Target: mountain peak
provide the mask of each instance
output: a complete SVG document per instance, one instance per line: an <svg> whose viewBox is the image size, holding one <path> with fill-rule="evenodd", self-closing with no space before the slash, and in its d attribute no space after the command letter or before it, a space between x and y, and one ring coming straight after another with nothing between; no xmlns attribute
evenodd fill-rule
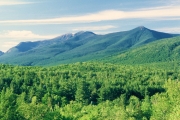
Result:
<svg viewBox="0 0 180 120"><path fill-rule="evenodd" d="M147 29L143 26L139 26L139 29L143 30L141 29Z"/></svg>
<svg viewBox="0 0 180 120"><path fill-rule="evenodd" d="M67 40L73 37L81 35L90 36L95 35L95 33L88 31L80 31L74 34L70 33L64 34L60 36L55 38L56 40L57 38L60 39Z"/></svg>
<svg viewBox="0 0 180 120"><path fill-rule="evenodd" d="M151 30L143 26L139 26L131 30L132 31L141 32L145 30Z"/></svg>
<svg viewBox="0 0 180 120"><path fill-rule="evenodd" d="M91 34L95 35L95 33L88 31L80 31L74 34L74 36L75 36L83 34Z"/></svg>
<svg viewBox="0 0 180 120"><path fill-rule="evenodd" d="M144 26L140 26L135 29L142 30L148 29Z"/></svg>
<svg viewBox="0 0 180 120"><path fill-rule="evenodd" d="M71 33L66 33L68 34L64 34L55 38L56 39L65 39L66 40L73 37L73 34Z"/></svg>

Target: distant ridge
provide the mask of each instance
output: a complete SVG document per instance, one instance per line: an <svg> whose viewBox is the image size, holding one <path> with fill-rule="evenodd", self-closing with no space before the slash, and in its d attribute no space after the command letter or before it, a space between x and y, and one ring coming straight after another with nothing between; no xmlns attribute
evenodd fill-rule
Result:
<svg viewBox="0 0 180 120"><path fill-rule="evenodd" d="M59 43L62 43L66 41L67 40L71 39L72 37L76 37L76 36L81 34L84 33L91 33L91 35L95 35L94 33L90 32L83 32L79 33L79 32L73 35L72 33L65 34L55 38L49 40L45 40L33 42L22 42L20 43L16 46L7 51L7 53L13 53L14 55L14 52L25 52L36 48L41 47L47 46ZM89 37L88 35L85 37Z"/></svg>
<svg viewBox="0 0 180 120"><path fill-rule="evenodd" d="M0 56L4 54L4 52L0 51Z"/></svg>
<svg viewBox="0 0 180 120"><path fill-rule="evenodd" d="M170 38L178 35L159 32L157 31L151 30L143 26L138 27L128 31L119 32L106 34L107 35L96 35L95 33L88 31L81 31L77 33L73 34L70 33L48 40L32 42L22 42L17 45L9 50L4 55L0 56L0 63L16 64L21 65L26 65L30 66L35 65L54 65L64 63L69 63L87 61L98 59L102 59L102 58L116 54L118 54L126 50L135 48L149 43L155 41L165 38Z"/></svg>

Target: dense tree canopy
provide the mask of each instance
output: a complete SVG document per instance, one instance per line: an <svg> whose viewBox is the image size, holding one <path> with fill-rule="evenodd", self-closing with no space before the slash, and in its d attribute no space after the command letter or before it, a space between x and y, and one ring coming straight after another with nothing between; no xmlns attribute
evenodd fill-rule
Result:
<svg viewBox="0 0 180 120"><path fill-rule="evenodd" d="M0 118L3 120L25 120L23 119L32 120L51 120L49 119L59 120L90 119L94 120L98 119L147 120L178 120L180 117L180 81L179 83L180 73L178 70L170 70L157 68L150 66L137 66L108 64L95 62L93 63L78 63L63 65L52 67L28 67L5 65L0 65Z"/></svg>

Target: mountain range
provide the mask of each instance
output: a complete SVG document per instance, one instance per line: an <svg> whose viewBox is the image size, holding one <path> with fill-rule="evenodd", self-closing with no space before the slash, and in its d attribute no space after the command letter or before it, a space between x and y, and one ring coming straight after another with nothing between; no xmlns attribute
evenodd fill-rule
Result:
<svg viewBox="0 0 180 120"><path fill-rule="evenodd" d="M104 35L98 35L92 32L86 31L82 31L75 34L66 34L49 40L45 40L33 42L21 42L16 46L10 49L5 53L0 53L0 63L1 63L32 66L37 65L53 65L65 63L81 62L86 61L107 59L113 61L122 61L126 60L130 61L130 59L137 60L135 56L139 56L139 59L144 56L149 52L152 53L153 50L156 50L157 54L161 54L153 47L159 48L157 45L161 45L161 42L162 41L162 45L169 44L168 42L163 42L166 41L171 41L171 37L175 42L174 38L179 40L178 34L172 34L155 31L147 28L143 26L141 26L128 31L111 33ZM141 47L148 47L149 44L152 45L147 49ZM157 42L158 43L154 43L154 41ZM165 40L161 40L162 39L167 39Z"/></svg>

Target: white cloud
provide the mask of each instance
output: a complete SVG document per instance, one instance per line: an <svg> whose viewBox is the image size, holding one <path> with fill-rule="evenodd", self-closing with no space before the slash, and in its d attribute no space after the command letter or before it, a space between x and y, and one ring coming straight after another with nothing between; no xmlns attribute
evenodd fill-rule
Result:
<svg viewBox="0 0 180 120"><path fill-rule="evenodd" d="M14 46L18 44L18 42L3 42L5 43L1 46L5 47L9 47Z"/></svg>
<svg viewBox="0 0 180 120"><path fill-rule="evenodd" d="M116 28L116 27L111 25L107 25L105 26L94 26L82 27L74 28L73 31L93 31L106 30L114 28Z"/></svg>
<svg viewBox="0 0 180 120"><path fill-rule="evenodd" d="M11 42L2 41L0 45L0 51L6 52L6 51L15 46L20 42L15 42L11 41Z"/></svg>
<svg viewBox="0 0 180 120"><path fill-rule="evenodd" d="M180 27L170 27L166 28L159 28L155 30L165 32L169 33L173 33L178 34L176 33L180 34Z"/></svg>
<svg viewBox="0 0 180 120"><path fill-rule="evenodd" d="M173 17L174 18L179 19L180 17L180 6L170 6L168 7L161 7L152 9L144 9L133 11L128 11L110 10L102 11L95 13L78 16L73 16L56 18L48 19L41 19L23 20L10 20L0 21L0 24L26 24L63 24L82 23L94 22L103 21L115 20L126 19L138 18L143 19L157 19L162 18L164 19Z"/></svg>
<svg viewBox="0 0 180 120"><path fill-rule="evenodd" d="M17 40L15 39L21 40L26 39L24 40L39 39L49 39L57 36L53 35L40 35L36 34L31 31L28 31L24 30L22 31L4 31L0 33L0 39L12 39Z"/></svg>
<svg viewBox="0 0 180 120"><path fill-rule="evenodd" d="M19 42L26 41L33 41L41 39L49 39L59 36L57 35L40 35L36 34L31 31L28 31L25 30L21 31L4 31L0 33L0 50L5 52L6 51L12 47L13 47L19 43Z"/></svg>
<svg viewBox="0 0 180 120"><path fill-rule="evenodd" d="M29 4L33 2L24 2L12 0L3 0L5 1L0 1L0 6L14 5L25 4Z"/></svg>

